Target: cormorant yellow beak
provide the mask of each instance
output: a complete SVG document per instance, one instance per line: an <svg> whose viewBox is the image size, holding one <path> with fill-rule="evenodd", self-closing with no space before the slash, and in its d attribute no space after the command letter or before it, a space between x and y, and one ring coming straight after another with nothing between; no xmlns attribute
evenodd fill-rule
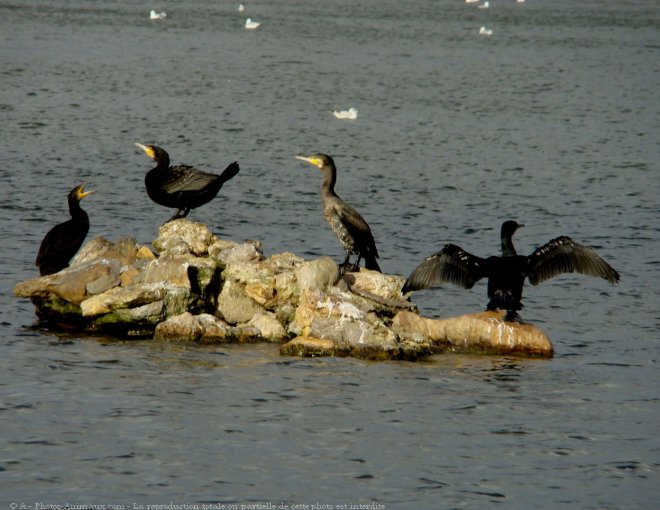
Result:
<svg viewBox="0 0 660 510"><path fill-rule="evenodd" d="M138 143L133 144L143 150L146 154L146 155L152 159L155 159L155 152L152 147Z"/></svg>
<svg viewBox="0 0 660 510"><path fill-rule="evenodd" d="M313 156L307 157L308 156L297 155L295 158L309 163L319 168L323 167L322 166L321 163L319 159Z"/></svg>
<svg viewBox="0 0 660 510"><path fill-rule="evenodd" d="M90 195L96 192L96 190L84 191L85 182L82 182L84 183L80 185L78 193L79 200L81 200L89 195Z"/></svg>

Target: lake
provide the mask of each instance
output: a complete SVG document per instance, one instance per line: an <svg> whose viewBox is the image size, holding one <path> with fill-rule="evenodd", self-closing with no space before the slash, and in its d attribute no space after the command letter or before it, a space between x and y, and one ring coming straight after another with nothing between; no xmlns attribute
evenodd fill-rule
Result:
<svg viewBox="0 0 660 510"><path fill-rule="evenodd" d="M0 1L0 145L3 241L0 246L2 329L0 395L0 502L10 508L131 508L150 504L181 508L357 508L404 509L503 508L646 509L659 499L660 174L659 169L660 9L655 1L491 1L488 10L460 1L328 0L245 3L203 0L148 4L124 0ZM52 331L37 322L31 302L12 296L14 284L37 275L34 260L44 232L67 217L66 194L80 181L99 191L82 202L91 220L89 238L130 236L149 244L172 212L148 200L143 177L153 164L133 142L161 145L173 160L218 173L236 159L242 168L211 203L189 214L225 239L261 239L266 255L288 250L309 259L324 255L343 260L343 250L321 215L319 171L293 157L318 151L333 155L338 168L337 193L361 212L374 232L383 271L407 276L423 258L452 242L481 257L498 254L500 223L511 218L525 224L513 240L523 255L560 234L592 247L622 274L618 285L580 275L564 275L525 290L523 317L543 329L554 343L556 355L551 361L441 354L418 363L282 357L274 345L177 345L146 341L127 341ZM485 281L468 290L446 285L414 294L422 314L440 318L483 310L487 302ZM338 120L329 111L355 107L357 120ZM150 21L151 9L167 10L167 19ZM256 31L244 29L247 16L262 23ZM481 25L493 30L491 37L478 34Z"/></svg>

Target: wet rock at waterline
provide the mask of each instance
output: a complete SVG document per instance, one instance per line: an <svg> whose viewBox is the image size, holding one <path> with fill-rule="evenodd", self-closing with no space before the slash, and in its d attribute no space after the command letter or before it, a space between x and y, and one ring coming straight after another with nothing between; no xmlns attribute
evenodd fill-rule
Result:
<svg viewBox="0 0 660 510"><path fill-rule="evenodd" d="M335 262L327 256L308 261L290 252L265 256L260 241L240 243L218 239L205 225L179 218L162 226L152 249L128 237L111 242L99 236L83 246L68 268L58 273L25 281L14 287L15 295L32 299L38 317L51 325L73 327L90 332L104 332L123 337L151 337L160 341L208 343L249 342L273 342L281 344L281 354L295 356L351 356L369 359L420 359L437 352L454 352L551 357L553 352L552 344L540 330L532 325L504 322L502 313L488 312L447 319L430 319L419 316L415 305L400 296L403 277L366 270L341 275Z"/></svg>

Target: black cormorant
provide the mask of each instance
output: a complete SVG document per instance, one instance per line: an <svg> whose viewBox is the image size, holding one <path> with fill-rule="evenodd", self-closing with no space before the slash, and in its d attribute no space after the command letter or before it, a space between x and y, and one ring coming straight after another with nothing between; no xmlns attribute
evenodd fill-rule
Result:
<svg viewBox="0 0 660 510"><path fill-rule="evenodd" d="M55 226L47 233L43 239L36 259L36 263L42 276L56 273L67 267L69 262L81 246L89 230L89 219L87 213L80 207L80 201L95 191L84 191L84 183L72 189L68 196L68 203L71 219Z"/></svg>
<svg viewBox="0 0 660 510"><path fill-rule="evenodd" d="M557 237L537 249L529 256L522 256L517 254L512 242L512 236L521 225L514 221L505 221L501 228L501 241L502 255L484 259L468 253L458 246L449 244L433 255L426 258L409 276L402 289L402 293L424 289L443 282L453 283L467 289L472 288L477 281L483 278L488 278L488 310L507 309L507 320L511 320L518 316L516 312L522 308L522 291L525 278L535 285L560 274L574 272L603 278L612 283L619 282L620 276L616 271L590 248L581 245L566 236Z"/></svg>
<svg viewBox="0 0 660 510"><path fill-rule="evenodd" d="M352 254L357 254L357 259L351 270L358 270L360 260L364 258L366 268L380 272L379 266L376 260L379 255L369 226L357 211L341 199L334 191L336 180L336 169L333 159L328 155L319 153L309 156L296 156L296 158L309 163L319 168L323 173L323 179L321 189L321 194L323 201L323 214L330 226L337 236L342 244L346 253L346 257L342 266L346 270L349 266L349 259Z"/></svg>
<svg viewBox="0 0 660 510"><path fill-rule="evenodd" d="M154 202L163 206L177 209L177 211L168 221L179 218L186 217L191 210L207 203L215 197L224 183L234 177L239 171L239 166L237 162L232 163L219 175L203 172L187 165L169 166L170 160L168 153L160 147L135 143L142 150L158 165L147 173L145 179L145 184L148 195Z"/></svg>

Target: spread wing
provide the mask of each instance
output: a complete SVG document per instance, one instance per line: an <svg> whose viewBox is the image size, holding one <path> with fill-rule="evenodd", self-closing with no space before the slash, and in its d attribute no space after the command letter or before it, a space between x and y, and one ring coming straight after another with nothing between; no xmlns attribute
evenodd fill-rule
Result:
<svg viewBox="0 0 660 510"><path fill-rule="evenodd" d="M440 251L426 258L411 274L406 281L402 289L402 293L428 288L433 285L445 282L454 284L467 289L472 288L476 282L487 275L487 260L468 253L458 246L449 243Z"/></svg>
<svg viewBox="0 0 660 510"><path fill-rule="evenodd" d="M535 250L528 258L527 270L529 280L534 286L559 274L576 272L605 279L611 283L619 282L620 275L593 250L574 241L570 237L562 236L552 240Z"/></svg>

